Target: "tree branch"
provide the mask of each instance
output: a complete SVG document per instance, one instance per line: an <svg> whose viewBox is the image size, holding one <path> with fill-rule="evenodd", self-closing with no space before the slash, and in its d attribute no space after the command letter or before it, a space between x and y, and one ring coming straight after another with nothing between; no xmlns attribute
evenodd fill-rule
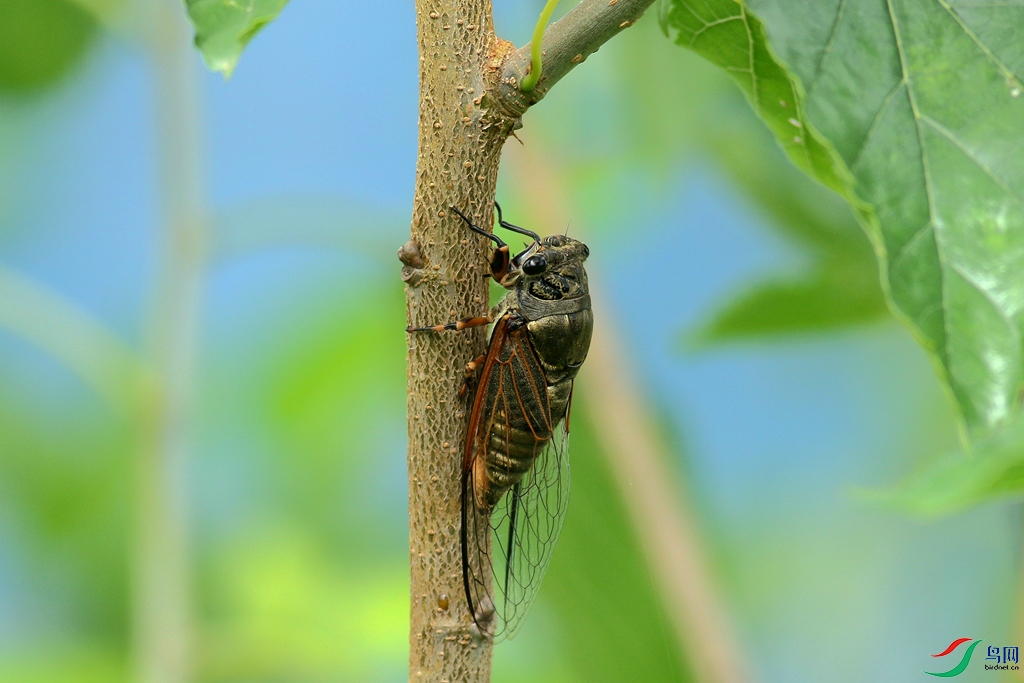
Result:
<svg viewBox="0 0 1024 683"><path fill-rule="evenodd" d="M485 312L488 306L487 239L472 234L449 207L456 206L479 225L491 226L500 151L512 124L482 106L486 82L496 80L503 54L515 48L493 34L490 0L416 0L420 69L419 145L410 240L399 252L406 289L408 325L419 328ZM459 332L410 334L407 341L409 450L408 454L411 594L410 683L486 683L490 677L491 642L475 634L463 591L460 536L462 455L469 421L468 406L459 394L467 363L487 348L484 328Z"/></svg>
<svg viewBox="0 0 1024 683"><path fill-rule="evenodd" d="M529 93L520 91L520 84L530 70L530 45L523 46L509 56L504 64L498 87L496 106L509 118L518 119L531 106L541 100L553 85L620 31L635 23L655 0L584 0L563 17L547 28L542 43L542 74L535 88Z"/></svg>
<svg viewBox="0 0 1024 683"><path fill-rule="evenodd" d="M146 27L152 34L160 172L162 239L160 257L145 334L145 361L153 371L153 382L146 382L144 398L140 403L139 443L136 467L136 544L134 560L134 640L135 680L141 683L184 683L194 679L193 591L191 572L191 540L189 535L187 470L191 451L193 413L205 279L208 210L204 190L201 121L195 57L191 48L191 30L176 1L158 1Z"/></svg>

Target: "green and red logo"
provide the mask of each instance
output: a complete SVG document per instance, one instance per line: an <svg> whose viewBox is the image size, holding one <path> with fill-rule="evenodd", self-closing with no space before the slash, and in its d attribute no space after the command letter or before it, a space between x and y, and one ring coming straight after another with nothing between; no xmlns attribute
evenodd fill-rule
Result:
<svg viewBox="0 0 1024 683"><path fill-rule="evenodd" d="M971 643L964 652L958 664L949 670L944 672L937 673L931 672L924 672L930 675L938 677L952 677L957 676L964 672L969 664L974 651L978 644L983 641L969 638L960 638L951 642L945 650L937 654L930 655L935 658L940 658L948 656L959 648L965 643L969 642Z"/></svg>

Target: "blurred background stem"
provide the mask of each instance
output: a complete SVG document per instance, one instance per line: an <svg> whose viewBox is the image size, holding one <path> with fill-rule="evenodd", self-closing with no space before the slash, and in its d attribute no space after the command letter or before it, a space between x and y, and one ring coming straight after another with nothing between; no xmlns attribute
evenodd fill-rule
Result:
<svg viewBox="0 0 1024 683"><path fill-rule="evenodd" d="M136 680L142 683L182 683L189 680L192 662L190 563L186 484L190 441L191 405L195 387L196 361L202 304L203 272L206 248L206 212L203 188L198 94L191 34L178 1L159 0L152 14L152 41L156 88L156 130L158 138L160 198L162 231L157 272L146 333L145 354L155 376L142 413L136 489L137 533L135 553L134 624Z"/></svg>
<svg viewBox="0 0 1024 683"><path fill-rule="evenodd" d="M729 625L726 611L714 581L697 520L685 495L686 487L669 465L670 457L636 380L637 376L607 297L602 296L598 273L591 278L596 324L584 375L581 405L588 413L625 502L681 648L691 663L697 680L703 683L741 683L748 681L741 649ZM555 226L568 225L573 214L568 205L568 192L560 181L567 176L553 156L544 154L545 144L535 137L528 145L509 145L505 157L534 214L536 224L551 232ZM585 230L574 220L573 232L585 239Z"/></svg>

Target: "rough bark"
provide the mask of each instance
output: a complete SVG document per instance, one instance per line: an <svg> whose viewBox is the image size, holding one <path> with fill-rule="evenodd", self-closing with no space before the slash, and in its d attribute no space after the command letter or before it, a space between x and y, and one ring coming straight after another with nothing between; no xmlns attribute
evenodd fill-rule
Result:
<svg viewBox="0 0 1024 683"><path fill-rule="evenodd" d="M516 47L494 35L490 0L416 0L420 71L419 148L410 241L399 251L406 288L408 324L425 327L484 312L488 307L487 240L470 232L449 207L456 206L480 226L492 226L493 204L501 147L527 108L555 81L542 79L533 100L522 102L509 75L518 63ZM477 683L489 681L492 644L475 632L463 594L460 541L460 477L468 415L467 400L459 397L466 363L486 351L486 330L479 328L455 333L410 335L408 339L408 452L411 580L410 681ZM551 75L559 77L583 60L564 55L576 49L588 54L628 23L606 7L627 6L633 22L653 0L587 0L550 28L559 40L542 44L552 52Z"/></svg>
<svg viewBox="0 0 1024 683"><path fill-rule="evenodd" d="M449 207L455 205L480 225L490 226L500 150L511 125L484 109L485 79L501 64L503 52L512 48L494 37L490 0L418 0L417 7L420 71L419 147L410 244L403 248L409 324L416 326L432 325L485 311L488 301L485 239L469 232ZM410 681L454 682L489 680L491 643L471 633L471 620L463 597L460 543L460 476L468 412L459 392L466 363L485 351L485 329L446 334L415 334L408 337L409 499L411 582Z"/></svg>

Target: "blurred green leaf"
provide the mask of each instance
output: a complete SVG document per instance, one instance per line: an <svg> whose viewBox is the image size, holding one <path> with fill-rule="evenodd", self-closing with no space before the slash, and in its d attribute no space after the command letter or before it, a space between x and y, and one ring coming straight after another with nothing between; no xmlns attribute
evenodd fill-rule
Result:
<svg viewBox="0 0 1024 683"><path fill-rule="evenodd" d="M678 42L729 71L796 165L848 199L875 243L891 302L933 356L966 424L979 435L1013 416L1024 377L1024 230L1024 102L1021 83L1012 71L1024 65L1024 44L1017 38L1024 26L1020 8L1009 5L939 4L922 0L896 0L844 11L844 2L783 3L778 0L712 1L670 0L662 21Z"/></svg>
<svg viewBox="0 0 1024 683"><path fill-rule="evenodd" d="M885 303L877 286L877 280L865 280L864 275L873 276L873 272L851 272L841 264L826 264L810 278L803 280L762 282L736 297L717 312L714 318L693 334L692 342L698 346L762 337L826 331L873 322L886 313Z"/></svg>
<svg viewBox="0 0 1024 683"><path fill-rule="evenodd" d="M404 325L402 291L399 287L376 283L362 287L359 298L348 298L335 315L325 315L322 310L317 312L319 323L279 351L280 361L274 364L270 408L273 419L295 433L322 434L326 432L348 438L365 419L365 414L396 405L393 399L398 398L398 408L388 412L404 413L404 404L400 399L404 393Z"/></svg>
<svg viewBox="0 0 1024 683"><path fill-rule="evenodd" d="M826 331L869 323L887 316L888 312L879 280L875 255L847 203L833 192L814 182L791 165L768 135L760 135L737 122L725 121L710 143L715 159L767 216L767 224L808 251L813 263L807 275L759 281L734 298L690 337L698 346L761 337Z"/></svg>
<svg viewBox="0 0 1024 683"><path fill-rule="evenodd" d="M0 681L15 683L122 683L129 680L125 657L115 649L98 644L91 647L70 647L64 642L56 642L21 650L8 657L0 658Z"/></svg>
<svg viewBox="0 0 1024 683"><path fill-rule="evenodd" d="M403 291L397 280L363 279L358 291L335 302L322 302L281 323L288 336L279 342L265 365L264 423L274 430L268 436L279 444L276 485L293 510L301 514L307 525L328 525L330 533L361 552L380 553L381 539L369 544L364 529L379 526L379 509L368 508L358 483L368 468L377 467L386 453L404 451L405 331Z"/></svg>
<svg viewBox="0 0 1024 683"><path fill-rule="evenodd" d="M570 665L581 681L592 683L635 681L655 683L693 681L663 606L632 523L590 425L585 405L574 406L571 445L572 493L566 522L539 597L552 606L564 629L565 649Z"/></svg>
<svg viewBox="0 0 1024 683"><path fill-rule="evenodd" d="M58 81L80 60L97 31L96 19L77 3L67 0L4 0L0 5L0 90L23 92L40 88Z"/></svg>
<svg viewBox="0 0 1024 683"><path fill-rule="evenodd" d="M404 669L407 644L405 633L409 609L408 569L398 562L374 563L351 551L336 557L326 550L323 538L316 538L303 528L283 527L262 530L253 537L225 544L215 550L211 590L217 597L216 611L206 621L200 652L202 680L210 682L266 680L343 681L390 681Z"/></svg>
<svg viewBox="0 0 1024 683"><path fill-rule="evenodd" d="M235 68L243 50L251 39L267 24L278 16L289 0L186 0L189 17L196 31L195 42L210 70L223 72L228 78Z"/></svg>
<svg viewBox="0 0 1024 683"><path fill-rule="evenodd" d="M801 245L822 254L837 256L843 254L862 259L877 274L874 253L848 204L841 196L817 183L793 166L768 132L751 126L748 116L740 116L738 112L720 113L712 134L708 138L708 146L716 162L769 219L769 226Z"/></svg>
<svg viewBox="0 0 1024 683"><path fill-rule="evenodd" d="M115 30L121 27L118 21L119 16L131 0L69 0L94 16L105 29L111 29Z"/></svg>
<svg viewBox="0 0 1024 683"><path fill-rule="evenodd" d="M1009 497L1019 497L1024 491L1024 420L1018 419L1009 425L999 429L986 438L975 443L972 453L956 452L948 454L924 466L912 474L891 491L858 491L861 498L927 517L933 517L953 513L990 500Z"/></svg>
<svg viewBox="0 0 1024 683"><path fill-rule="evenodd" d="M65 412L49 407L45 414L26 408L20 398L2 390L8 378L0 376L0 495L3 526L10 537L23 541L19 545L35 587L62 610L76 615L67 635L112 641L127 634L128 592L127 563L130 502L129 498L131 437L90 411Z"/></svg>

